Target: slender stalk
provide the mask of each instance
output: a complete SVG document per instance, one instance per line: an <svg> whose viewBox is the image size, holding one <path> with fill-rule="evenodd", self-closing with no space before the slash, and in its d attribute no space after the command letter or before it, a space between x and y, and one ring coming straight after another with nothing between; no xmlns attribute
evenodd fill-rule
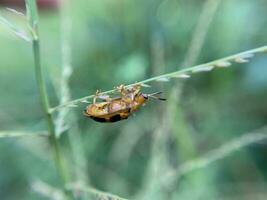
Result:
<svg viewBox="0 0 267 200"><path fill-rule="evenodd" d="M132 84L126 85L126 87L130 87L139 84L145 84L154 81L167 80L171 78L185 78L185 75L188 75L188 77L191 77L187 74L190 74L198 72L205 72L209 71L215 67L227 67L232 64L229 62L233 62L242 63L242 61L243 57L252 56L255 54L263 53L267 53L267 45L265 46L264 46L253 49L239 53L226 57L212 61L207 63L194 66L183 69L169 73L164 74L157 76L152 77L148 79L138 82ZM91 95L76 99L57 106L50 109L51 114L57 110L58 110L67 106L75 106L76 108L75 104L88 100L94 97L96 95L92 94L94 95ZM110 90L103 92L100 93L102 94L108 94L112 93L116 91L116 89L112 89L114 90ZM209 70L209 67L213 67L211 68Z"/></svg>
<svg viewBox="0 0 267 200"><path fill-rule="evenodd" d="M52 148L53 149L54 157L57 169L62 180L63 188L65 188L65 185L69 182L69 178L63 155L56 137L55 130L55 128L52 116L50 112L49 113L50 106L47 92L43 75L41 63L40 49L40 45L38 29L38 21L37 19L38 15L37 11L36 2L35 0L26 0L26 4L29 22L32 29L33 38L32 43L34 59L35 71L35 75L40 96L40 98L43 110L45 114L45 118L47 122L47 124L49 135L49 141ZM69 196L70 197L68 193L67 196Z"/></svg>
<svg viewBox="0 0 267 200"><path fill-rule="evenodd" d="M34 132L30 131L31 132L25 131L0 131L0 138L4 138L19 137L47 137L48 135L46 131L38 131Z"/></svg>
<svg viewBox="0 0 267 200"><path fill-rule="evenodd" d="M78 183L82 185L88 185L88 177L86 172L87 166L86 159L82 143L81 133L79 129L77 119L73 112L70 108L66 107L63 109L59 110L58 115L55 122L56 132L57 138L59 138L67 126L71 124L68 131L68 136L72 158L72 164L70 169L73 173L73 180ZM72 46L71 42L72 34L71 0L65 0L61 2L60 13L61 35L61 53L62 59L61 76L60 85L57 87L60 88L60 92L59 96L61 104L69 101L71 97L71 93L69 85L69 80L72 74L73 69L72 64ZM82 191L76 194L76 198L80 200L85 200L89 199L87 192Z"/></svg>
<svg viewBox="0 0 267 200"><path fill-rule="evenodd" d="M50 143L53 148L56 164L59 172L64 184L68 183L68 177L66 167L63 160L63 156L56 138L55 131L54 123L52 117L52 116L49 112L49 103L44 81L41 67L40 54L40 49L39 40L33 40L33 48L35 67L35 74L40 95L41 102L45 115L48 127L49 137Z"/></svg>
<svg viewBox="0 0 267 200"><path fill-rule="evenodd" d="M189 67L187 66L192 66L197 60L199 56L205 41L210 26L212 22L218 8L221 2L221 0L206 0L203 5L202 11L201 12L195 29L188 49L184 60L182 64L182 68Z"/></svg>
<svg viewBox="0 0 267 200"><path fill-rule="evenodd" d="M194 138L191 133L190 129L186 120L185 119L186 111L181 107L176 105L180 104L185 82L176 82L172 88L168 99L169 101L169 111L166 118L169 119L170 126L170 130L175 138L177 147L177 153L178 159L182 162L186 160L190 160L196 157L198 153L195 144ZM190 44L186 54L184 60L181 65L181 69L194 65L199 57L211 25L214 19L215 14L219 7L221 0L206 0L204 2L194 30ZM193 184L197 184L201 180L205 182L204 174L198 173L200 174L190 174L187 179ZM216 190L214 187L214 191Z"/></svg>
<svg viewBox="0 0 267 200"><path fill-rule="evenodd" d="M223 144L219 147L213 150L210 150L209 152L198 158L190 160L186 162L181 165L176 169L171 170L164 174L164 179L163 177L162 181L167 182L165 181L171 182L176 180L180 178L185 175L186 175L195 170L205 168L209 165L219 160L224 158L241 149L250 145L259 143L264 141L267 140L267 126L265 126L261 128L248 133L246 133L241 136Z"/></svg>
<svg viewBox="0 0 267 200"><path fill-rule="evenodd" d="M0 14L0 23L1 23L7 27L11 32L20 38L27 42L31 42L31 40L27 33L23 30L19 28L14 24Z"/></svg>
<svg viewBox="0 0 267 200"><path fill-rule="evenodd" d="M171 112L168 112L172 131L175 135L179 151L179 156L183 159L192 159L196 154L196 150L194 146L194 142L189 133L189 130L186 122L184 118L185 114L184 110L180 107L176 105L181 101L181 94L183 90L184 84L186 82L177 82L173 87L170 93L170 97L168 99L170 103L169 104ZM213 20L217 10L222 0L206 0L203 5L203 7L200 13L191 41L184 60L181 65L181 68L184 69L188 66L191 66L195 64L200 54L207 36L208 31L211 24Z"/></svg>

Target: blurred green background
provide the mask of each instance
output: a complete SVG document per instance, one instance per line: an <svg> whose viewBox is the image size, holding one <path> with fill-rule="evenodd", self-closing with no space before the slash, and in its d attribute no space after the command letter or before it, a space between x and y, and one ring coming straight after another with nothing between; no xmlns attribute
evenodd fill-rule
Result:
<svg viewBox="0 0 267 200"><path fill-rule="evenodd" d="M62 143L71 169L79 156L71 153L70 148L73 138L68 138L68 134L80 135L80 143L74 143L84 150L85 163L83 163L84 174L93 187L131 199L148 199L152 200L173 199L199 200L220 199L235 200L242 199L267 199L267 163L266 158L267 150L266 141L242 149L202 169L192 171L173 183L162 184L160 180L169 169L178 167L186 161L200 157L211 150L243 134L264 126L267 122L267 55L259 55L246 64L234 64L228 69L217 69L211 72L197 74L187 80L173 80L161 83L153 83L151 88L145 88L146 93L162 90L167 102L151 101L132 117L127 120L112 124L100 124L84 117L81 113L87 104L80 104L69 113L69 129L63 134ZM73 23L71 35L73 73L69 81L72 100L81 97L95 93L96 89L108 90L122 83L127 84L142 80L157 75L180 69L190 46L205 0L77 0L71 2L70 16ZM33 59L31 46L13 35L4 25L0 24L0 95L0 130L21 131L33 131L46 130L34 75ZM267 0L222 0L213 16L199 56L193 64L203 63L267 44ZM48 199L31 190L33 181L41 180L56 188L59 182L50 149L45 138L28 137L0 139L0 200L17 200ZM59 82L61 66L61 52L60 48L61 38L59 9L40 9L40 35L42 55L42 63L45 70L51 103L55 107L59 102L57 96L60 87ZM2 7L1 14L22 26L24 22L20 17L15 16Z"/></svg>

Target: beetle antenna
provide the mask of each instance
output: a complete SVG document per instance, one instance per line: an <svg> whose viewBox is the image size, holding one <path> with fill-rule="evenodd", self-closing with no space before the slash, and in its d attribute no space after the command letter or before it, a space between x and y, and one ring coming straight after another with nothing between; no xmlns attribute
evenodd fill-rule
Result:
<svg viewBox="0 0 267 200"><path fill-rule="evenodd" d="M148 94L147 96L152 98L155 99L163 101L166 101L167 99L156 96L154 96L162 93L160 90L159 92L151 93L153 94Z"/></svg>
<svg viewBox="0 0 267 200"><path fill-rule="evenodd" d="M151 98L163 101L166 101L167 99L159 97L153 96L148 96Z"/></svg>
<svg viewBox="0 0 267 200"><path fill-rule="evenodd" d="M147 95L149 96L154 96L162 93L162 91L157 91L159 92L155 92L153 93Z"/></svg>

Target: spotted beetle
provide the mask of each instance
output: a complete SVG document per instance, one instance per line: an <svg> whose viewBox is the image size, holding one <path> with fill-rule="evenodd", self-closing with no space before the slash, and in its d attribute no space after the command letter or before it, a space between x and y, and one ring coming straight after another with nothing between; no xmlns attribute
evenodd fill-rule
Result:
<svg viewBox="0 0 267 200"><path fill-rule="evenodd" d="M111 98L108 96L101 96L99 91L97 91L95 96L93 100L93 104L88 105L84 111L84 115L98 122L115 122L127 119L130 115L136 111L150 98L152 98L164 101L167 99L162 98L155 96L163 92L157 92L150 94L145 94L141 92L141 85L136 85L127 89L124 85L119 85L121 86L117 87L121 97ZM97 98L99 98L105 101L97 103Z"/></svg>

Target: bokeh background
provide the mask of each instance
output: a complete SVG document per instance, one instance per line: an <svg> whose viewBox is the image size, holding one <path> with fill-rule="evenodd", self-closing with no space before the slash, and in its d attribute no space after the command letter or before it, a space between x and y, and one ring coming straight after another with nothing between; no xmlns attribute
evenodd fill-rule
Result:
<svg viewBox="0 0 267 200"><path fill-rule="evenodd" d="M127 120L112 124L100 124L84 117L81 113L87 104L80 104L67 114L68 128L63 134L61 142L71 170L80 161L81 165L77 173L89 182L92 187L131 199L148 199L158 200L173 199L204 200L215 199L235 200L254 199L267 199L267 145L266 141L251 145L238 151L203 168L191 171L175 181L160 181L169 169L177 168L186 161L202 157L205 153L247 133L262 127L267 123L267 55L262 54L243 64L234 64L228 69L217 69L211 72L197 74L186 80L172 80L168 82L152 83L152 88L145 88L146 92L162 91L168 102L151 101L132 117ZM98 89L105 91L123 83L128 84L161 74L213 60L267 44L267 0L217 0L218 6L214 13L208 15L209 23L205 20L199 25L200 15L212 9L213 1L195 0L77 0L72 2L68 15L72 21L71 42L72 51L71 56L73 71L69 84L72 99L92 94ZM4 25L0 23L0 130L32 132L46 129L35 80L31 45L24 42L11 33ZM38 137L0 139L0 200L21 200L48 199L32 189L34 181L42 181L56 188L59 183L47 139ZM59 2L41 0L40 5L40 33L42 60L51 102L54 107L59 103L60 78L62 62L61 45L60 6ZM23 1L17 1L1 1L0 13L20 26L25 27L25 20L6 10L5 6L24 10ZM199 41L192 44L192 38L198 34L201 41L203 32L205 36L199 52L189 66L183 66L188 56L188 50Z"/></svg>

